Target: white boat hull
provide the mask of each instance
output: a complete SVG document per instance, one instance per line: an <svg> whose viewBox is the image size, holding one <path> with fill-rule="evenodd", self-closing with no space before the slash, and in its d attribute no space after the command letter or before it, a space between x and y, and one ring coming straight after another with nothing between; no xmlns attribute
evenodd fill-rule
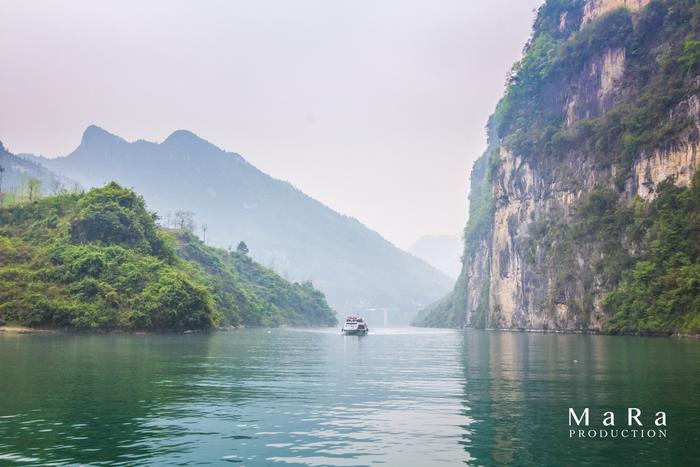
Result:
<svg viewBox="0 0 700 467"><path fill-rule="evenodd" d="M342 329L342 333L345 335L367 335L368 333L368 329L364 328L366 329Z"/></svg>

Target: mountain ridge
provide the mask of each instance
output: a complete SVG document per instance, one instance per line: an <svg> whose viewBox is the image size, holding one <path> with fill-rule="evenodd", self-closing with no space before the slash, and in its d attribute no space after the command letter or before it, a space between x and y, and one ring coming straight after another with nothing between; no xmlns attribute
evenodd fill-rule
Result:
<svg viewBox="0 0 700 467"><path fill-rule="evenodd" d="M68 155L56 158L39 158L42 164L57 172L72 176L87 186L99 186L113 180L136 189L163 218L178 210L195 212L198 224L208 224L207 239L214 244L224 247L246 240L254 257L297 280L312 280L327 296L330 303L340 311L359 311L369 307L387 307L413 310L428 303L447 291L452 283L448 277L423 261L403 251L356 219L339 213L285 181L277 179L259 170L237 153L226 151L187 130L176 130L160 143L141 140L129 142L92 124L86 130L79 146Z"/></svg>
<svg viewBox="0 0 700 467"><path fill-rule="evenodd" d="M0 175L0 190L6 195L21 196L21 193L26 187L27 182L31 179L39 180L42 193L55 193L67 190L74 190L80 188L78 183L74 180L55 173L42 165L42 159L21 154L12 154L0 141L0 167L4 168Z"/></svg>

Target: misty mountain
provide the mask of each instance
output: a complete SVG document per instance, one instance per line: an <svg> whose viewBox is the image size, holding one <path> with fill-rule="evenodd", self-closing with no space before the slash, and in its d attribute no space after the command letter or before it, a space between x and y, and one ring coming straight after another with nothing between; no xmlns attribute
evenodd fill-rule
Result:
<svg viewBox="0 0 700 467"><path fill-rule="evenodd" d="M310 280L327 295L329 302L341 312L359 310L369 307L385 307L414 310L444 295L452 285L452 280L423 261L399 249L355 219L340 214L306 195L287 182L275 179L257 169L238 154L225 151L186 130L177 130L161 143L143 141L129 142L96 126L86 128L80 146L67 156L54 159L38 158L49 168L79 181L87 186L100 186L112 180L134 188L144 196L149 207L164 217L177 210L194 212L198 226L207 225L207 242L226 248L244 240L255 258L294 280Z"/></svg>
<svg viewBox="0 0 700 467"><path fill-rule="evenodd" d="M419 238L408 250L413 255L424 260L434 267L455 279L458 277L461 270L461 257L463 249L461 235L425 235Z"/></svg>
<svg viewBox="0 0 700 467"><path fill-rule="evenodd" d="M10 153L0 141L0 166L3 170L0 173L0 192L11 193L16 193L22 190L27 180L31 178L38 179L41 183L41 188L44 193L55 193L65 189L70 189L74 188L77 182L66 177L56 174L39 163L34 159L26 158Z"/></svg>

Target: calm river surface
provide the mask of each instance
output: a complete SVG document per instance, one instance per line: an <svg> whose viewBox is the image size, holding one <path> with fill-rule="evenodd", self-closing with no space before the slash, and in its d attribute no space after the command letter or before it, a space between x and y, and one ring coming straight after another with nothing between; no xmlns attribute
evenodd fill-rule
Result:
<svg viewBox="0 0 700 467"><path fill-rule="evenodd" d="M368 337L341 337L336 330L250 330L199 335L94 336L74 335L0 335L0 464L144 464L339 465L537 465L617 464L700 465L700 342L691 340L410 329L378 329ZM568 407L591 407L591 427L602 428L602 410L614 410L617 428L626 428L626 407L640 407L645 428L653 428L655 411L663 410L669 414L666 439L569 439Z"/></svg>

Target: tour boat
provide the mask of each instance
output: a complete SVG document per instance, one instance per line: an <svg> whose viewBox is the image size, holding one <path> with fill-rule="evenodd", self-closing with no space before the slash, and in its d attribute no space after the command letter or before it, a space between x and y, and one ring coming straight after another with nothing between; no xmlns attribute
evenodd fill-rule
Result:
<svg viewBox="0 0 700 467"><path fill-rule="evenodd" d="M367 324L362 317L348 316L342 329L342 333L345 335L367 335L369 329Z"/></svg>

